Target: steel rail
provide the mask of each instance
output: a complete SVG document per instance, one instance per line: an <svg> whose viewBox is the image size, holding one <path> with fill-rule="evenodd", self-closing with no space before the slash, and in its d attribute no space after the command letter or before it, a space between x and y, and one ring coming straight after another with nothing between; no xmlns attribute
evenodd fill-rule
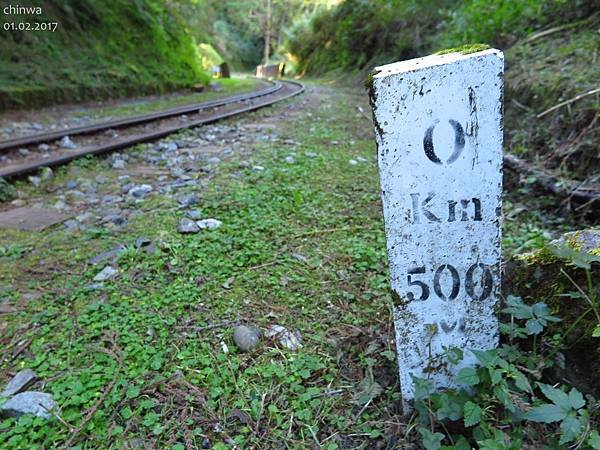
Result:
<svg viewBox="0 0 600 450"><path fill-rule="evenodd" d="M26 163L0 168L0 178L11 178L23 175L34 171L44 167L52 167L61 165L83 156L103 154L122 149L140 143L156 140L182 129L213 123L223 119L227 118L247 112L253 111L300 94L304 91L304 86L298 82L292 81L281 81L278 91L283 87L284 83L295 87L294 90L282 96L277 96L272 99L265 99L264 101L230 111L219 113L203 118L190 121L184 124L166 127L156 131L131 136L114 141L107 144L101 144L85 147L79 150L61 154L51 157ZM228 103L236 103L234 100Z"/></svg>
<svg viewBox="0 0 600 450"><path fill-rule="evenodd" d="M236 102L249 100L271 94L283 88L281 84L268 81L272 86L252 92L194 104L189 104L157 112L149 113L87 125L59 130L46 133L42 133L0 141L0 152L21 147L25 147L46 142L54 141L62 138L65 136L73 136L93 133L110 129L115 129L133 125L141 124L157 120L184 114L191 113Z"/></svg>

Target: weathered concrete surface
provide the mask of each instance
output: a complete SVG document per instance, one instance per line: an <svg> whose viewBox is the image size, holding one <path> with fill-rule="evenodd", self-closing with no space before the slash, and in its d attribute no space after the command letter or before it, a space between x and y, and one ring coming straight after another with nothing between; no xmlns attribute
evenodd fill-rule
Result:
<svg viewBox="0 0 600 450"><path fill-rule="evenodd" d="M370 95L374 117L392 287L395 304L396 341L402 394L405 402L415 397L412 376L428 378L439 388L452 386L451 377L462 367L475 365L476 359L468 349L488 349L497 346L498 327L494 309L500 286L500 251L501 221L503 54L495 49L467 55L456 53L437 55L378 67L373 75ZM464 349L465 358L458 366L450 366L443 355L444 349L452 346Z"/></svg>
<svg viewBox="0 0 600 450"><path fill-rule="evenodd" d="M33 231L39 231L55 224L63 222L68 219L70 215L43 208L36 208L22 207L0 212L0 229L5 228Z"/></svg>

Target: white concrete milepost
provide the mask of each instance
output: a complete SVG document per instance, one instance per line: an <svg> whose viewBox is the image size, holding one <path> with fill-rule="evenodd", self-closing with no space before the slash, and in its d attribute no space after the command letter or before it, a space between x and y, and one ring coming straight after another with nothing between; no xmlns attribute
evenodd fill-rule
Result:
<svg viewBox="0 0 600 450"><path fill-rule="evenodd" d="M492 49L470 54L451 53L398 62L374 69L370 91L375 127L392 290L400 382L405 411L409 413L414 395L413 376L429 379L437 389L455 386L451 379L463 367L476 365L476 357L468 350L496 348L498 341L498 327L495 308L500 291L503 110L503 53L497 50ZM453 367L443 353L453 346L464 351L464 361Z"/></svg>

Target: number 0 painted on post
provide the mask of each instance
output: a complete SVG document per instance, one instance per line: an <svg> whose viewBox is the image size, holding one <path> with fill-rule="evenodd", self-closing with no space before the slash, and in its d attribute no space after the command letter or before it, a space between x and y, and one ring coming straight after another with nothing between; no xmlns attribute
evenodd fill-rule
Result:
<svg viewBox="0 0 600 450"><path fill-rule="evenodd" d="M450 125L453 127L455 135L454 146L453 152L445 163L450 164L456 161L464 149L465 143L465 137L464 130L461 124L454 120L449 120ZM435 152L433 142L433 133L440 120L436 120L426 131L423 141L423 145L425 153L429 160L437 164L443 164Z"/></svg>

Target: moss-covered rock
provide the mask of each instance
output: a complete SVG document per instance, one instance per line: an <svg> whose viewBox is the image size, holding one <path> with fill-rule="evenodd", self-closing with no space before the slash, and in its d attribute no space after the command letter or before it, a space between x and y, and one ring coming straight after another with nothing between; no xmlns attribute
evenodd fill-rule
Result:
<svg viewBox="0 0 600 450"><path fill-rule="evenodd" d="M532 303L542 301L548 304L552 310L553 314L561 318L561 322L550 325L548 336L556 336L563 348L566 361L564 372L556 373L556 377L567 378L584 391L598 395L600 388L597 384L597 375L600 370L600 339L592 336L593 331L599 323L600 305L597 299L600 299L600 229L588 229L565 234L543 249L516 256L505 265L503 287L505 294L517 295Z"/></svg>

